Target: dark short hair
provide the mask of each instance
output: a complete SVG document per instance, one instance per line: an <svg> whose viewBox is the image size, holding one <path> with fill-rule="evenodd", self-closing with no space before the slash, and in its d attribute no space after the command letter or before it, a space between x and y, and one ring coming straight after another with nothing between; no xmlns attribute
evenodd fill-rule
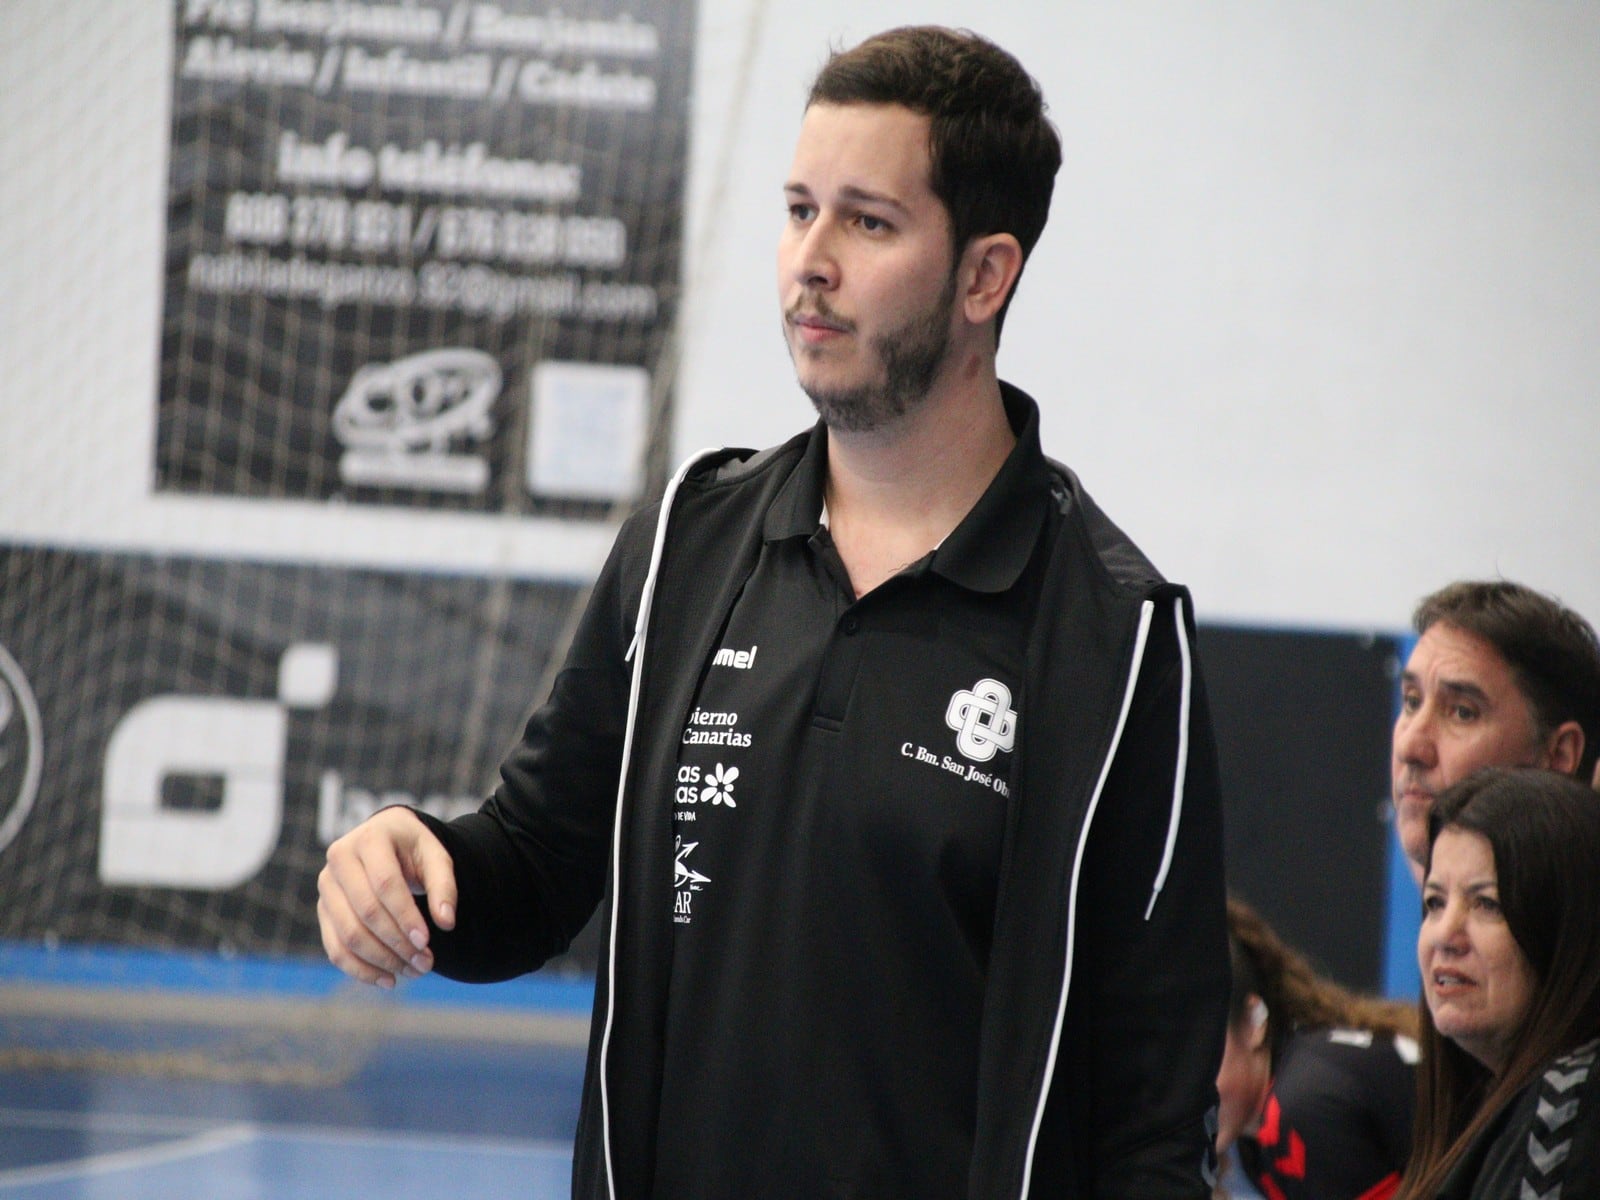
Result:
<svg viewBox="0 0 1600 1200"><path fill-rule="evenodd" d="M1508 664L1538 723L1540 737L1546 737L1564 722L1575 721L1582 727L1585 745L1576 774L1585 781L1591 779L1600 749L1600 641L1588 621L1553 598L1510 580L1456 581L1422 599L1413 616L1413 626L1419 635L1442 621L1488 642Z"/></svg>
<svg viewBox="0 0 1600 1200"><path fill-rule="evenodd" d="M806 105L895 104L930 118L931 188L949 213L956 254L974 238L998 232L1016 236L1026 262L1046 223L1056 173L1061 163L1060 139L1048 117L1040 86L1013 55L975 33L935 26L907 26L880 33L847 50L834 52L814 80ZM1008 295L996 320L997 335L1012 297Z"/></svg>

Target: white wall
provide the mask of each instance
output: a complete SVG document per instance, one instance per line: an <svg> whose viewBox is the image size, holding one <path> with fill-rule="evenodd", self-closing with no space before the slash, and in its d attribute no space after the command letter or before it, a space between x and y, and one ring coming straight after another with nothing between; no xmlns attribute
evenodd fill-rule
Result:
<svg viewBox="0 0 1600 1200"><path fill-rule="evenodd" d="M1589 3L1200 2L979 4L948 2L767 6L704 18L695 256L683 378L682 443L773 440L806 418L777 333L771 250L782 213L779 192L805 87L825 45L908 20L968 24L1016 51L1041 80L1067 147L1052 216L1007 324L1001 372L1041 399L1047 448L1065 460L1170 575L1192 584L1203 618L1320 625L1403 627L1416 598L1451 577L1502 574L1551 590L1600 621L1600 5ZM754 23L759 54L744 95L728 101L744 26Z"/></svg>
<svg viewBox="0 0 1600 1200"><path fill-rule="evenodd" d="M1554 592L1596 620L1600 612L1600 3L1494 0L1037 1L1024 3L703 0L701 17L678 445L772 442L811 420L778 337L772 263L784 175L805 89L827 46L910 20L970 25L1015 50L1042 81L1067 147L1053 215L1008 321L1001 372L1041 399L1046 441L1170 575L1192 585L1204 620L1398 629L1418 596L1452 577L1503 574ZM56 540L538 572L540 562L589 561L596 539L534 522L149 497L162 240L171 13L166 3L103 5L96 0L4 0L0 5L0 446L0 537Z"/></svg>

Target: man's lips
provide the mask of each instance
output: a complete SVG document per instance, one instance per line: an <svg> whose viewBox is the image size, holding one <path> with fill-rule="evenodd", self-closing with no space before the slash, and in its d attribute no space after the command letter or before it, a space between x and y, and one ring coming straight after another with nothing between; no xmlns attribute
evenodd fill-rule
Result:
<svg viewBox="0 0 1600 1200"><path fill-rule="evenodd" d="M832 318L813 313L791 313L788 320L802 338L817 339L850 332L849 324L836 318Z"/></svg>
<svg viewBox="0 0 1600 1200"><path fill-rule="evenodd" d="M1395 791L1396 803L1408 802L1414 804L1431 804L1434 798L1434 793L1430 790L1415 784L1401 784L1396 787Z"/></svg>

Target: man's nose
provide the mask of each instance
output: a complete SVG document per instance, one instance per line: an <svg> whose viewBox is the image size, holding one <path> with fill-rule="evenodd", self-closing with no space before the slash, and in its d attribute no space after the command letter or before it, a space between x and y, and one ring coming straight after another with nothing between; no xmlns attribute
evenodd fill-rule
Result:
<svg viewBox="0 0 1600 1200"><path fill-rule="evenodd" d="M819 214L806 228L799 242L793 264L795 281L807 287L831 288L837 283L839 270L836 250L837 228L829 217Z"/></svg>
<svg viewBox="0 0 1600 1200"><path fill-rule="evenodd" d="M1393 740L1396 760L1426 768L1435 765L1436 755L1431 711L1425 705L1415 711L1401 715L1396 724Z"/></svg>

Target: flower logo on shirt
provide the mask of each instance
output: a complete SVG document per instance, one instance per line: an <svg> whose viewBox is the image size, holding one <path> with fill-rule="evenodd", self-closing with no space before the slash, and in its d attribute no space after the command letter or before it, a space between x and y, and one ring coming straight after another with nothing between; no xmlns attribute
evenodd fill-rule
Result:
<svg viewBox="0 0 1600 1200"><path fill-rule="evenodd" d="M716 805L726 804L730 808L737 806L732 794L734 784L740 773L738 767L725 767L720 761L715 766L700 794L700 802Z"/></svg>

